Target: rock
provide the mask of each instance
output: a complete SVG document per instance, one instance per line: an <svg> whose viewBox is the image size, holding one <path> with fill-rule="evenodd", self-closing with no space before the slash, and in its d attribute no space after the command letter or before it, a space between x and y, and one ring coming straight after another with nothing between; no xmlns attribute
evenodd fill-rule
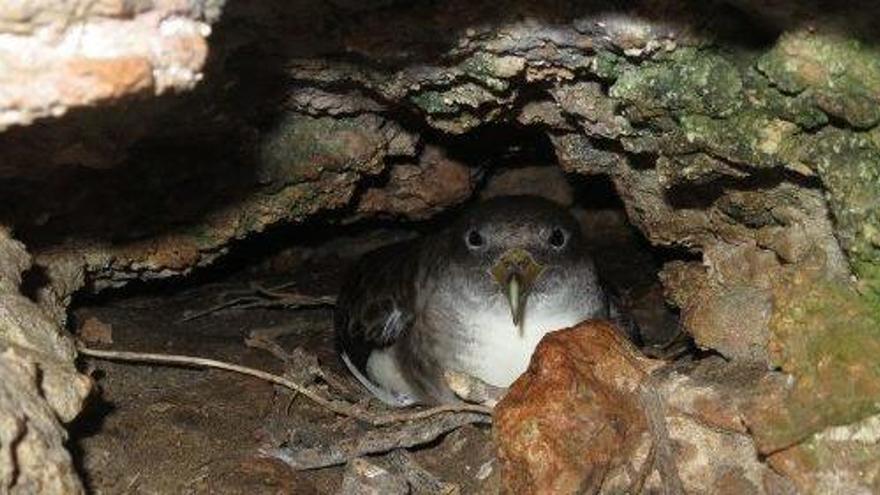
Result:
<svg viewBox="0 0 880 495"><path fill-rule="evenodd" d="M794 446L833 426L840 426L861 421L880 412L880 372L875 357L880 351L880 324L875 301L858 295L846 281L828 278L824 273L821 258L811 270L804 269L787 274L774 293L775 312L770 323L771 337L769 345L771 362L787 374L786 378L762 382L762 390L751 403L747 413L749 426L761 451L768 454Z"/></svg>
<svg viewBox="0 0 880 495"><path fill-rule="evenodd" d="M574 193L573 188L564 174L558 167L538 166L526 166L517 168L505 169L491 176L480 195L481 199L486 199L499 196L518 195L533 195L540 196L567 207L571 206L574 201Z"/></svg>
<svg viewBox="0 0 880 495"><path fill-rule="evenodd" d="M858 422L843 426L836 426L823 430L801 444L772 454L768 459L769 464L777 471L793 481L799 491L806 494L838 493L859 494L871 494L880 492L880 415L875 415Z"/></svg>
<svg viewBox="0 0 880 495"><path fill-rule="evenodd" d="M791 493L791 483L780 477L762 461L746 426L746 409L758 382L768 373L764 366L741 362L727 362L719 358L709 358L692 364L683 364L668 370L657 379L657 388L665 405L666 422L669 438L674 447L676 466L686 493L743 493L766 494Z"/></svg>
<svg viewBox="0 0 880 495"><path fill-rule="evenodd" d="M692 301L685 314L684 325L701 347L716 350L728 358L766 363L768 359L767 347L769 339L768 325L773 308L770 291L747 286L724 287L702 295L699 299Z"/></svg>
<svg viewBox="0 0 880 495"><path fill-rule="evenodd" d="M396 164L391 167L387 183L380 187L373 187L366 190L361 197L357 209L359 213L366 215L388 214L413 219L424 219L466 200L471 194L475 186L474 174L467 166L446 156L444 151L434 146L426 146L419 157L418 164Z"/></svg>
<svg viewBox="0 0 880 495"><path fill-rule="evenodd" d="M75 352L71 340L62 330L59 323L48 316L42 308L19 292L23 272L30 267L31 260L23 245L12 239L7 231L0 226L0 377L0 492L14 494L45 493L83 493L83 488L74 468L71 457L65 448L66 433L61 423L72 421L80 411L91 388L91 380L77 372L73 362Z"/></svg>
<svg viewBox="0 0 880 495"><path fill-rule="evenodd" d="M15 349L9 348L0 353L0 375L4 376L0 383L0 485L5 493L15 494L53 493L78 494L85 493L74 468L72 460L64 445L67 434L39 389L34 384L38 381L39 367L33 358Z"/></svg>
<svg viewBox="0 0 880 495"><path fill-rule="evenodd" d="M579 493L588 487L599 488L608 472L622 465L635 451L647 427L638 399L639 386L657 363L639 356L633 346L608 323L593 321L547 335L538 346L527 371L517 379L495 410L493 426L501 470L502 484L506 493Z"/></svg>
<svg viewBox="0 0 880 495"><path fill-rule="evenodd" d="M56 1L38 2L26 9L18 1L0 11L0 66L5 68L0 74L0 131L12 125L24 125L43 117L58 117L73 108L106 103L138 95L157 95L171 91L190 89L202 78L202 69L207 57L208 48L206 39L211 31L209 22L216 19L216 14L207 23L202 15L209 1L202 0L185 7L175 0L160 0L148 3L140 2L138 8L129 8L135 2L97 2L85 8Z"/></svg>
<svg viewBox="0 0 880 495"><path fill-rule="evenodd" d="M793 487L764 464L746 427L745 412L757 384L768 372L763 366L712 358L696 363L686 363L660 369L659 363L642 357L605 322L587 322L579 326L550 334L540 343L527 372L518 379L496 408L494 427L504 492L513 493L655 492L677 485L686 493L785 493Z"/></svg>

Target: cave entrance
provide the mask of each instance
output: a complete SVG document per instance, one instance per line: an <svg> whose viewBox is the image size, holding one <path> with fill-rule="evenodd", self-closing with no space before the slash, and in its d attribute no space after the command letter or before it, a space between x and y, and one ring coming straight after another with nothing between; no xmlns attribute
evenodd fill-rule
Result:
<svg viewBox="0 0 880 495"><path fill-rule="evenodd" d="M325 394L361 392L335 353L332 302L347 267L368 250L443 227L472 203L497 195L526 194L542 195L569 208L580 222L602 278L618 295L638 325L646 350L660 350L679 335L677 315L666 305L656 273L669 254L652 248L629 222L610 179L600 176L566 175L558 165L551 144L543 133L507 126L440 140L433 145L468 166L474 186L472 196L460 205L421 221L403 221L393 217L357 219L348 211L319 218L307 224L276 229L233 246L230 253L213 266L188 277L147 284L131 284L124 289L79 299L71 308L77 337L94 346L110 343L116 349L208 357L277 373L292 373L291 377ZM282 463L259 455L268 446L285 442L322 449L353 431L355 424L334 417L304 397L253 378L232 373L145 364L139 365L85 359L85 365L97 380L101 393L72 428L72 447L84 479L93 491L113 493L131 490L166 493L183 491L249 493L279 490L291 493L337 493L344 480L345 466L297 472ZM470 425L409 451L411 458L439 481L457 484L464 493L483 493L492 482L494 452L489 428ZM387 175L366 180L361 192L386 185ZM343 379L342 391L333 389Z"/></svg>

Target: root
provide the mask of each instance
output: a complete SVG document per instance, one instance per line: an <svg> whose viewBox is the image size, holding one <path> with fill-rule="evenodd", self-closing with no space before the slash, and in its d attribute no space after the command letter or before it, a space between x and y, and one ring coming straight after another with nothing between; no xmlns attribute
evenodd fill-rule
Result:
<svg viewBox="0 0 880 495"><path fill-rule="evenodd" d="M276 340L277 338L295 332L288 325L251 330L244 341L246 346L267 351L275 357L283 362L286 368L292 368L289 372L298 377L313 379L318 378L332 388L336 393L350 401L356 401L363 398L354 392L346 383L345 379L337 374L320 366L317 357L298 346L291 351L285 350Z"/></svg>
<svg viewBox="0 0 880 495"><path fill-rule="evenodd" d="M336 414L353 418L373 426L382 426L424 419L443 413L456 412L466 412L480 415L484 421L490 421L492 409L486 406L471 404L455 404L438 406L414 411L376 413L365 410L361 407L341 401L326 398L307 386L285 377L248 367L207 358L179 355L133 352L90 349L80 343L77 348L80 354L101 359L189 366L225 370L255 377L292 390L306 397L318 405Z"/></svg>
<svg viewBox="0 0 880 495"><path fill-rule="evenodd" d="M449 432L468 424L487 424L492 421L487 415L470 412L447 412L446 414L426 416L423 421L414 421L386 427L373 429L325 445L300 449L293 447L284 447L266 450L262 453L268 456L279 459L294 468L300 470L314 469L342 464L362 456L387 452L426 444Z"/></svg>
<svg viewBox="0 0 880 495"><path fill-rule="evenodd" d="M460 488L457 484L445 482L440 479L431 473L419 464L406 449L398 449L390 452L385 458L390 466L401 473L408 482L414 493L424 493L442 495L452 495L460 493Z"/></svg>
<svg viewBox="0 0 880 495"><path fill-rule="evenodd" d="M653 462L658 470L663 484L663 491L665 495L681 495L685 493L682 482L679 476L674 454L666 425L664 407L656 386L656 375L651 375L646 378L641 387L639 398L643 409L646 415L649 429L652 437Z"/></svg>
<svg viewBox="0 0 880 495"><path fill-rule="evenodd" d="M188 322L220 311L227 308L248 309L282 307L292 309L308 307L331 306L335 305L337 299L333 296L313 296L292 292L287 292L283 290L293 285L291 282L271 287L266 287L257 283L252 283L249 291L224 291L218 296L219 303L204 310L185 315L179 322Z"/></svg>

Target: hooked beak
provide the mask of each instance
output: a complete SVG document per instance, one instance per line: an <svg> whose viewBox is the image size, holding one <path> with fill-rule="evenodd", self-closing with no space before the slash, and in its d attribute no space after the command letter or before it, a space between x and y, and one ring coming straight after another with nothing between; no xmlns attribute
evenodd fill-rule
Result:
<svg viewBox="0 0 880 495"><path fill-rule="evenodd" d="M545 268L536 262L528 251L520 248L515 248L504 253L492 267L490 273L505 295L510 306L512 319L515 326L521 327L527 299L535 281Z"/></svg>

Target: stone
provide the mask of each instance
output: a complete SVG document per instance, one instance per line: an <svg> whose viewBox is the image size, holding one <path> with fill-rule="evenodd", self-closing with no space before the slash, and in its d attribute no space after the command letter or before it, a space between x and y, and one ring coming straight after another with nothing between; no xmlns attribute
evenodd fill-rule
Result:
<svg viewBox="0 0 880 495"><path fill-rule="evenodd" d="M187 9L175 0L161 0L152 2L95 2L86 8L63 2L46 1L27 6L18 1L0 11L0 66L5 67L0 76L0 130L16 125L25 125L44 117L59 117L74 108L106 103L141 95L157 95L177 90L191 89L202 77L202 69L207 59L208 48L206 39L211 31L210 24L199 18L208 1L193 2Z"/></svg>
<svg viewBox="0 0 880 495"><path fill-rule="evenodd" d="M794 493L791 483L778 475L761 460L759 453L746 425L746 409L758 383L768 373L765 367L740 361L727 362L718 357L673 366L658 377L657 387L665 406L665 417L669 438L675 454L674 459L685 493L746 493L765 494Z"/></svg>
<svg viewBox="0 0 880 495"><path fill-rule="evenodd" d="M502 170L490 177L480 194L481 200L499 196L518 195L537 195L555 202L563 206L570 207L574 201L574 192L564 173L558 167L538 166L526 166Z"/></svg>
<svg viewBox="0 0 880 495"><path fill-rule="evenodd" d="M861 421L847 425L830 427L816 434L806 441L793 447L769 455L768 462L775 470L790 479L801 493L810 494L832 493L871 494L880 491L880 441L880 416L872 415Z"/></svg>
<svg viewBox="0 0 880 495"><path fill-rule="evenodd" d="M527 371L515 381L507 394L496 407L493 419L494 438L497 444L503 489L507 493L579 493L589 487L600 488L607 472L620 466L635 450L647 426L638 401L639 386L657 363L638 355L633 346L610 324L598 320L546 335L538 346Z"/></svg>
<svg viewBox="0 0 880 495"><path fill-rule="evenodd" d="M498 451L504 493L653 493L663 491L667 475L675 478L685 493L788 493L791 483L773 472L762 460L746 425L746 410L758 384L768 372L764 366L715 358L661 367L660 363L640 356L610 325L596 320L550 334L540 343L527 372L519 378L495 409L494 430ZM647 417L655 417L658 424L651 424ZM658 458L668 456L664 463Z"/></svg>
<svg viewBox="0 0 880 495"><path fill-rule="evenodd" d="M428 218L469 198L475 186L474 174L467 166L449 157L439 148L432 146L426 146L420 155L418 164L396 164L391 167L387 182L380 187L372 187L364 191L357 206L358 212L364 215L375 215L384 214L403 217L416 220Z"/></svg>
<svg viewBox="0 0 880 495"><path fill-rule="evenodd" d="M880 323L874 302L858 295L846 281L830 279L824 274L820 263L817 267L788 274L774 293L775 310L770 323L771 337L769 346L771 362L790 376L780 383L764 382L762 393L755 396L747 412L749 426L762 453L770 453L794 446L831 426L838 426L860 421L880 412L880 372L873 357L880 352Z"/></svg>
<svg viewBox="0 0 880 495"><path fill-rule="evenodd" d="M67 436L62 423L72 421L81 410L92 385L89 378L78 373L73 362L75 351L71 340L63 331L59 323L51 318L38 304L21 294L19 290L23 272L31 267L31 259L23 245L10 237L9 232L0 226L0 377L0 458L0 486L4 493L83 493L83 488L64 443Z"/></svg>

